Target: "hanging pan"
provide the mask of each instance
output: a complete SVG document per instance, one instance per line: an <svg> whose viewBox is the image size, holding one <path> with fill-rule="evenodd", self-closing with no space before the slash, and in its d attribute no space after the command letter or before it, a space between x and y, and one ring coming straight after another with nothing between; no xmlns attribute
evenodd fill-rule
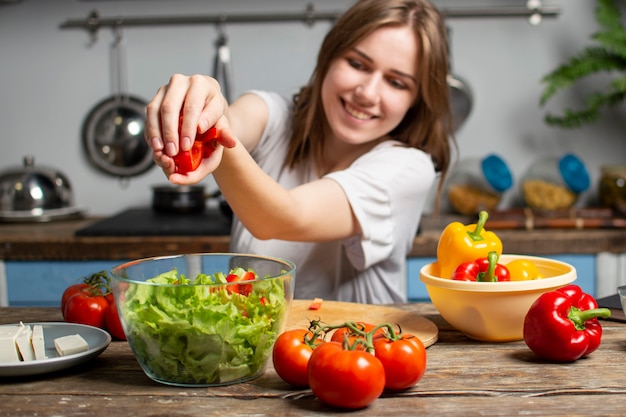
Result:
<svg viewBox="0 0 626 417"><path fill-rule="evenodd" d="M218 38L215 44L216 49L216 53L214 61L213 73L214 77L219 83L226 101L230 104L232 99L231 62L231 54L227 36L221 24L218 27Z"/></svg>
<svg viewBox="0 0 626 417"><path fill-rule="evenodd" d="M454 131L457 131L466 120L471 112L473 105L473 94L467 82L453 73L451 64L450 63L447 81L449 87L450 101L452 116L452 120ZM451 29L447 28L449 51L449 62L451 62L452 58L450 38L451 38Z"/></svg>
<svg viewBox="0 0 626 417"><path fill-rule="evenodd" d="M142 173L154 166L152 153L144 138L144 127L146 102L127 93L127 80L124 41L119 25L115 30L115 36L111 51L113 85L117 85L117 90L113 95L102 100L90 111L84 122L82 132L83 144L89 160L93 165L106 173L125 179Z"/></svg>

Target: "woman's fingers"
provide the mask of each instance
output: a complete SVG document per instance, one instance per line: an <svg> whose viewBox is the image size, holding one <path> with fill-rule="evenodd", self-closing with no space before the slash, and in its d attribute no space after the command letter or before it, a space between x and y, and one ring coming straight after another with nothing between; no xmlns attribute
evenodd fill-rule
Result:
<svg viewBox="0 0 626 417"><path fill-rule="evenodd" d="M181 150L190 150L198 131L205 131L214 125L217 120L224 115L226 104L216 79L202 75L184 76L176 73L170 79L168 84L160 88L155 96L146 108L146 142L156 150L162 150L171 157L175 156ZM182 115L182 125L180 122Z"/></svg>
<svg viewBox="0 0 626 417"><path fill-rule="evenodd" d="M177 155L180 149L187 150L191 148L195 134L191 138L188 131L182 131L179 138L179 122L181 113L186 102L190 86L190 77L184 76L179 74L175 74L170 78L170 82L165 86L163 96L158 107L161 136L164 152L171 157Z"/></svg>
<svg viewBox="0 0 626 417"><path fill-rule="evenodd" d="M238 140L231 129L227 118L223 115L219 117L214 125L218 133L217 141L221 145L227 148L231 148L235 146Z"/></svg>
<svg viewBox="0 0 626 417"><path fill-rule="evenodd" d="M146 105L146 116L144 132L144 137L148 145L152 148L154 152L162 151L164 147L160 126L161 126L160 119L160 108L164 93L165 87L160 87L159 89L151 101Z"/></svg>
<svg viewBox="0 0 626 417"><path fill-rule="evenodd" d="M196 183L215 170L221 161L223 147L234 147L237 141L230 130L228 121L224 115L227 105L216 80L210 77L201 75L185 76L176 73L170 79L169 83L161 87L146 108L146 141L153 150L153 159L172 183L184 185ZM218 142L213 156L204 160L198 170L185 174L177 173L174 158L181 150L186 151L190 150L198 132L203 132L214 126L219 131Z"/></svg>
<svg viewBox="0 0 626 417"><path fill-rule="evenodd" d="M213 126L218 118L224 114L226 105L219 84L214 78L201 75L195 75L188 78L189 85L181 115L183 116L183 123L181 129L181 136L186 135L194 137L197 132L204 132Z"/></svg>
<svg viewBox="0 0 626 417"><path fill-rule="evenodd" d="M176 170L176 166L172 158L162 153L160 155L156 155L156 151L155 153L154 160L156 165L160 167L163 171L166 176L168 177L173 174Z"/></svg>

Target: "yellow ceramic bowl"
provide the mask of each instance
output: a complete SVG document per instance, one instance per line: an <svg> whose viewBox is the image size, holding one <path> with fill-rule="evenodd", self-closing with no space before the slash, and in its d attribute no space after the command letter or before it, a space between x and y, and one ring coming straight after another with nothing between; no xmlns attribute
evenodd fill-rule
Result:
<svg viewBox="0 0 626 417"><path fill-rule="evenodd" d="M536 280L503 282L480 282L458 281L434 276L435 264L425 265L420 272L420 279L424 283L433 304L448 323L471 338L483 341L503 342L523 339L523 324L526 313L534 301L542 294L573 282L576 278L576 270L572 265L552 259L520 255L511 255L503 254L498 261L503 264L522 258L532 261L544 278Z"/></svg>

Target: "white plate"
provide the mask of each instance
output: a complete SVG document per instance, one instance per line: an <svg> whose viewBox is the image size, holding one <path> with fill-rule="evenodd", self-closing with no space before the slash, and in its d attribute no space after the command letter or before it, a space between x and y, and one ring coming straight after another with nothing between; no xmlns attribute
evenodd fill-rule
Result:
<svg viewBox="0 0 626 417"><path fill-rule="evenodd" d="M42 325L44 337L46 359L24 362L0 363L0 377L18 376L22 376L42 374L56 371L72 367L86 362L96 357L104 351L111 341L111 336L105 331L95 327L79 324L59 322L49 322L45 323L23 323L31 326L38 325ZM82 336L89 345L89 350L84 352L65 356L59 356L54 346L54 339L73 334L78 334Z"/></svg>

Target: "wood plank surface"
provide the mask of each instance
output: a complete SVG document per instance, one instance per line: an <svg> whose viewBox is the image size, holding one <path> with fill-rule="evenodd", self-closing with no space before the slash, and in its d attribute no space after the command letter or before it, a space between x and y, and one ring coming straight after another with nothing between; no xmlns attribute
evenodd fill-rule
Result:
<svg viewBox="0 0 626 417"><path fill-rule="evenodd" d="M494 416L530 415L553 416L624 416L624 399L626 395L626 323L603 321L604 334L600 348L586 359L567 364L554 364L537 359L523 342L488 343L471 340L449 326L430 304L404 304L393 307L420 315L436 324L439 330L437 342L428 348L428 367L423 379L413 388L403 392L387 392L368 408L349 413L356 416L469 416L473 415ZM264 375L252 381L230 386L206 388L180 388L163 385L152 381L142 372L126 342L114 341L101 355L86 365L47 375L15 378L0 378L0 416L225 416L229 415L282 416L316 416L346 413L320 404L308 389L294 389L281 380L270 365ZM47 321L61 320L60 312L54 308L0 308L0 323Z"/></svg>

